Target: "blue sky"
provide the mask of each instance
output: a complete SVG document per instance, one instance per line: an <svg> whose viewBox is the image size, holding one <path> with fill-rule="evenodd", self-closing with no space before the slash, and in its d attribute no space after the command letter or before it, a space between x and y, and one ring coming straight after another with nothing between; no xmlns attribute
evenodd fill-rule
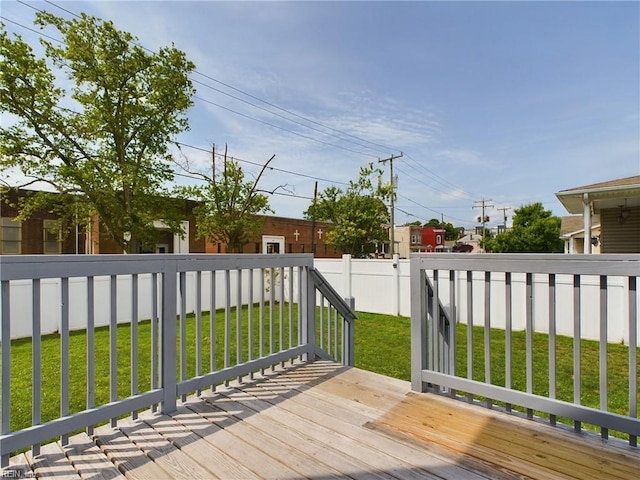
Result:
<svg viewBox="0 0 640 480"><path fill-rule="evenodd" d="M112 20L118 28L132 32L146 48L154 49L173 43L186 52L202 75L192 77L200 82L194 107L189 111L191 129L178 140L205 149L227 143L230 156L260 164L277 155L261 183L264 190L279 188L270 203L278 216L300 217L308 206L317 176L320 189L356 178L360 167L403 151L404 157L393 162L399 180L396 223L437 218L471 228L478 213L473 203L484 198L497 207L514 208L537 201L557 215L567 214L553 193L568 188L640 174L640 2L187 2L24 2L63 16L69 15L55 6ZM0 6L2 17L31 27L34 10L21 3L4 0ZM209 156L204 151L182 148L193 164L207 165ZM38 36L9 22L6 27L35 44ZM501 220L502 212L488 209L492 226ZM255 175L259 167L243 162L248 174Z"/></svg>

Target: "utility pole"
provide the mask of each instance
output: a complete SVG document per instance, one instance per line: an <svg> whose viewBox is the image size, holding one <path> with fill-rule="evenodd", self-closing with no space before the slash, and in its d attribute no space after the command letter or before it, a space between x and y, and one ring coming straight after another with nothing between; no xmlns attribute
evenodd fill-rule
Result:
<svg viewBox="0 0 640 480"><path fill-rule="evenodd" d="M390 172L391 190L392 188L390 203L390 252L392 259L395 252L395 244L394 221L394 208L395 186L395 182L393 172L393 160L399 158L400 158L404 155L401 151L399 155L393 155L387 159L379 160L379 163L385 163L388 161L390 165Z"/></svg>
<svg viewBox="0 0 640 480"><path fill-rule="evenodd" d="M485 224L489 221L489 217L485 215L485 208L494 208L494 205L487 203L493 201L490 199L483 199L475 202L474 201L475 205L471 208L481 208L481 216L479 221L482 223L482 235L484 240L485 234Z"/></svg>
<svg viewBox="0 0 640 480"><path fill-rule="evenodd" d="M311 237L311 253L315 256L316 251L315 240L315 234L316 218L315 209L317 201L317 193L318 183L316 180L314 188L313 207L312 212L313 212L312 216Z"/></svg>
<svg viewBox="0 0 640 480"><path fill-rule="evenodd" d="M501 208L498 208L496 209L503 212L503 221L504 231L506 231L507 227L506 225L507 219L506 211L511 210L511 207L505 207Z"/></svg>

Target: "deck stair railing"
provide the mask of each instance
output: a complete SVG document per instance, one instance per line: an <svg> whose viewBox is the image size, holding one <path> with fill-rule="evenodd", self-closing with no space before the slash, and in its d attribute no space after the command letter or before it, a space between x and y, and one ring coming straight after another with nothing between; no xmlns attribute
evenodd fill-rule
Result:
<svg viewBox="0 0 640 480"><path fill-rule="evenodd" d="M601 255L469 254L423 255L411 257L412 390L442 393L472 402L482 402L489 408L500 408L553 424L569 424L579 433L587 426L599 429L602 439L608 439L610 430L636 448L640 427L638 416L638 303L637 280L640 275L640 255ZM613 324L612 311L622 318L626 346L616 346L616 359L611 358L608 325ZM582 343L583 331L595 329L586 323L584 312L586 308L596 308L598 340ZM568 336L557 334L561 320L573 330ZM515 311L515 294L524 299L522 311ZM619 391L609 391L613 374L617 375ZM611 407L613 396L623 399L624 406ZM590 386L585 386L587 369L591 372ZM614 283L620 287L614 296L611 287ZM524 331L516 331L515 325L524 325ZM596 398L587 399L594 389Z"/></svg>
<svg viewBox="0 0 640 480"><path fill-rule="evenodd" d="M147 408L167 413L176 409L177 399L258 372L295 359L310 360L320 357L354 365L354 324L353 299L343 300L314 268L312 255L283 255L110 255L88 256L1 256L0 261L1 356L0 465L7 466L11 453L28 447L38 456L41 444L58 437L64 446L71 433L85 429L90 436L95 425L108 422L115 426L119 417L132 416ZM12 350L24 349L25 341L31 356L30 365L12 364ZM41 335L42 328L54 315L60 323L56 335ZM13 331L23 327L28 322L30 338L10 341ZM31 410L31 424L21 424L17 411ZM11 384L28 385L27 392L14 389ZM50 356L52 341L55 356L44 358L45 350ZM84 338L71 331L84 330Z"/></svg>

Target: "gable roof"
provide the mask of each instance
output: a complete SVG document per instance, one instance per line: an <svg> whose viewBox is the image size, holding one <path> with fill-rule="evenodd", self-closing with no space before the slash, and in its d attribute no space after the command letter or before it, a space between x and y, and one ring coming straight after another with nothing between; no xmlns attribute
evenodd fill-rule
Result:
<svg viewBox="0 0 640 480"><path fill-rule="evenodd" d="M583 200L585 194L588 198L592 205L594 213L598 213L603 209L618 207L626 203L628 207L636 206L640 206L640 175L638 175L569 189L558 192L556 196L570 214L582 214L584 209Z"/></svg>
<svg viewBox="0 0 640 480"><path fill-rule="evenodd" d="M561 223L560 236L562 237L571 235L580 232L584 232L584 219L582 215L573 215L571 216L563 216L561 219ZM592 230L600 227L600 215L593 215L591 221L591 226Z"/></svg>

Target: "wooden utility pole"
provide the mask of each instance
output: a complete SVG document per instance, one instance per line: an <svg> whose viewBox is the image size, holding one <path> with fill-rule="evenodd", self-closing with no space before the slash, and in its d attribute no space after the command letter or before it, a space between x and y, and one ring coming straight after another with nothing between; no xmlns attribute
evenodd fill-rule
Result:
<svg viewBox="0 0 640 480"><path fill-rule="evenodd" d="M503 208L498 208L496 209L503 212L503 221L504 231L506 231L507 227L506 225L507 219L506 211L510 210L512 208L510 207L501 207Z"/></svg>
<svg viewBox="0 0 640 480"><path fill-rule="evenodd" d="M482 200L474 202L476 204L471 208L481 208L481 218L480 220L482 224L482 235L484 240L485 232L485 225L489 218L485 214L485 208L494 208L494 205L486 203L493 201L490 199L482 199Z"/></svg>
<svg viewBox="0 0 640 480"><path fill-rule="evenodd" d="M311 239L311 253L315 256L315 229L316 223L315 216L316 218L315 212L315 208L317 201L317 193L318 183L316 180L314 188L314 193L312 213Z"/></svg>
<svg viewBox="0 0 640 480"><path fill-rule="evenodd" d="M379 160L379 163L385 163L388 161L390 165L390 181L392 192L391 191L390 208L390 254L392 258L395 253L395 244L394 221L394 208L395 186L396 188L393 172L393 160L399 158L400 158L404 155L401 151L399 155L393 155L386 159Z"/></svg>

